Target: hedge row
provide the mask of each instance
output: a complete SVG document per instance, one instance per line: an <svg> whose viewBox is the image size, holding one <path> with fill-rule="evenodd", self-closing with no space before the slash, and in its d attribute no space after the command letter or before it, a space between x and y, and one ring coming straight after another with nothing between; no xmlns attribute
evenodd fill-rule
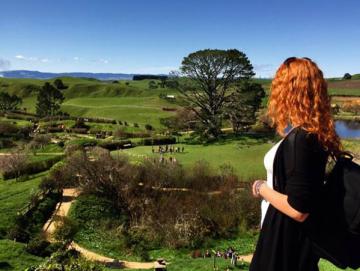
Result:
<svg viewBox="0 0 360 271"><path fill-rule="evenodd" d="M141 144L147 146L154 145L158 145L175 144L176 142L176 138L174 137L157 137L155 138L146 138L142 139Z"/></svg>
<svg viewBox="0 0 360 271"><path fill-rule="evenodd" d="M59 155L44 161L39 161L27 163L23 168L18 171L12 171L2 172L2 178L5 180L14 178L19 177L23 175L29 175L34 174L45 171L49 169L56 163L63 159L63 155Z"/></svg>
<svg viewBox="0 0 360 271"><path fill-rule="evenodd" d="M98 118L82 117L69 116L63 115L65 116L50 116L42 118L40 119L45 122L52 121L71 120L75 120L82 119L86 122L100 123L117 124L117 121L113 119Z"/></svg>
<svg viewBox="0 0 360 271"><path fill-rule="evenodd" d="M15 119L20 120L33 121L37 120L37 117L30 116L26 115L24 115L13 113L6 113L4 116L9 119Z"/></svg>
<svg viewBox="0 0 360 271"><path fill-rule="evenodd" d="M100 142L98 145L98 146L109 150L110 151L121 149L124 149L133 147L133 145L131 141L129 140L123 140L121 141L108 141Z"/></svg>

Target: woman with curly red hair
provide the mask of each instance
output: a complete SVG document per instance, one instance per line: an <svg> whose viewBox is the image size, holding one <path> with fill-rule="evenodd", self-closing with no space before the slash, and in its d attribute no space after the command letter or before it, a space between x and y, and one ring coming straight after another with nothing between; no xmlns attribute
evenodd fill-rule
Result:
<svg viewBox="0 0 360 271"><path fill-rule="evenodd" d="M267 171L267 180L256 180L253 184L253 193L254 197L263 199L261 205L261 229L255 252L250 267L250 271L317 271L319 258L318 254L306 232L309 219L321 200L319 193L325 174L325 169L329 156L336 157L344 149L335 130L334 121L331 114L330 99L327 90L327 84L320 69L311 59L291 57L285 60L278 69L272 82L267 114L276 130L283 138L268 151L264 157L264 164ZM283 130L289 126L293 127L288 133Z"/></svg>

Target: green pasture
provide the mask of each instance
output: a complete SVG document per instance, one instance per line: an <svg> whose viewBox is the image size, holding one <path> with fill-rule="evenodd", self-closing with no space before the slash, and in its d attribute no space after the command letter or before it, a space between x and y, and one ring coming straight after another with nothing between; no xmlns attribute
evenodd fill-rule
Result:
<svg viewBox="0 0 360 271"><path fill-rule="evenodd" d="M12 224L15 218L18 211L29 203L31 196L37 192L42 177L45 176L46 172L38 174L31 176L27 181L20 182L13 180L0 180L0 231L7 230Z"/></svg>
<svg viewBox="0 0 360 271"><path fill-rule="evenodd" d="M221 143L217 143L209 145L198 145L176 144L171 146L178 147L184 147L184 152L170 154L170 152L164 154L164 158L168 160L170 156L177 158L175 159L186 167L191 167L196 161L205 160L215 169L225 164L231 165L241 180L251 180L255 178L264 179L266 176L263 160L265 153L270 149L273 144L271 143L255 143L256 140L251 141L251 139L245 138L242 140L232 140ZM157 146L153 146L156 152L152 153L152 146L140 146L135 148L111 152L115 155L118 153L124 153L130 155L131 158L135 160L140 160L145 157L149 157L159 159L160 155L157 151Z"/></svg>
<svg viewBox="0 0 360 271"><path fill-rule="evenodd" d="M328 92L330 96L335 96L339 95L348 96L360 96L360 89L328 89Z"/></svg>
<svg viewBox="0 0 360 271"><path fill-rule="evenodd" d="M162 107L170 107L174 108L175 106L157 97L115 97L111 98L78 98L67 100L63 103L62 108L63 110L71 115L87 117L99 117L110 118L129 122L127 123L150 124L155 127L159 127L160 123L159 118L171 116L172 112L163 111Z"/></svg>
<svg viewBox="0 0 360 271"><path fill-rule="evenodd" d="M39 265L44 259L36 256L32 255L25 251L25 244L19 243L9 240L0 240L0 270L7 270L22 271L31 266Z"/></svg>

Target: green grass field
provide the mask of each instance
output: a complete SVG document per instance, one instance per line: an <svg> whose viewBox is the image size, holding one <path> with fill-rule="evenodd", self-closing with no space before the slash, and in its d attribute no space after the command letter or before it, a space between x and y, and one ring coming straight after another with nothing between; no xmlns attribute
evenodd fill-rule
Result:
<svg viewBox="0 0 360 271"><path fill-rule="evenodd" d="M44 259L30 254L25 251L25 244L14 242L10 240L0 240L0 270L7 270L22 271L31 266L39 265Z"/></svg>
<svg viewBox="0 0 360 271"><path fill-rule="evenodd" d="M6 181L0 180L0 230L7 230L12 224L15 218L18 211L29 203L30 197L38 191L38 186L40 183L41 179L47 172L38 174L32 176L27 180L23 182L18 182L14 180L8 180Z"/></svg>
<svg viewBox="0 0 360 271"><path fill-rule="evenodd" d="M68 88L62 92L66 98L62 106L62 110L74 116L85 117L99 117L110 118L130 122L128 123L150 124L157 128L161 126L159 120L162 117L170 116L173 113L163 111L161 107L177 107L176 105L158 97L160 93L180 96L176 90L164 88L149 89L148 85L150 80L134 81L119 81L119 83L105 82L94 79L63 77L62 80ZM45 81L53 82L55 80L16 79L0 78L0 91L6 91L20 95L23 99L23 103L21 107L26 108L30 112L35 112L36 100L36 93ZM359 80L350 80L353 84L349 87L343 86L346 82L343 80L336 80L335 87L329 87L329 95L352 95L360 96L360 89L356 83ZM253 79L258 83L262 84L268 94L271 81L270 79ZM263 106L267 105L268 96L263 99ZM26 123L18 123L23 125ZM341 87L336 87L340 84Z"/></svg>
<svg viewBox="0 0 360 271"><path fill-rule="evenodd" d="M173 114L162 110L163 107L170 107L175 108L175 106L155 96L156 97L118 97L108 98L104 97L100 98L76 98L65 101L62 106L63 110L71 115L77 116L98 117L102 117L115 119L129 122L130 123L137 123L142 125L149 124L153 125L155 127L160 127L159 118L167 117Z"/></svg>
<svg viewBox="0 0 360 271"><path fill-rule="evenodd" d="M184 146L184 153L167 153L163 156L167 159L171 156L186 167L191 167L196 161L205 160L209 162L212 167L217 168L224 164L228 164L232 166L241 180L248 180L256 178L263 179L266 177L266 172L263 163L263 158L266 152L271 148L272 144L268 143L249 144L250 140L245 138L244 140L233 140L226 142L217 144L205 145L190 145L178 144L173 146ZM152 149L151 146L140 146L132 149L129 149L112 152L115 156L118 153L122 153L129 154L132 159L141 160L146 156L158 159L160 158L159 153L152 153ZM155 150L157 151L156 145Z"/></svg>

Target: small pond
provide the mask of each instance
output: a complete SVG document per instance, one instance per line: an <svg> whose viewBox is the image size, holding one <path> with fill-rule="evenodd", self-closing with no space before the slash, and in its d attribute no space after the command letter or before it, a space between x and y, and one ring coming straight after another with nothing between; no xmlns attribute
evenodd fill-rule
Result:
<svg viewBox="0 0 360 271"><path fill-rule="evenodd" d="M360 121L350 121L340 120L336 120L335 124L336 126L336 131L341 138L355 138L360 139Z"/></svg>

